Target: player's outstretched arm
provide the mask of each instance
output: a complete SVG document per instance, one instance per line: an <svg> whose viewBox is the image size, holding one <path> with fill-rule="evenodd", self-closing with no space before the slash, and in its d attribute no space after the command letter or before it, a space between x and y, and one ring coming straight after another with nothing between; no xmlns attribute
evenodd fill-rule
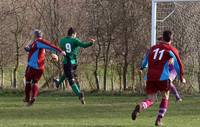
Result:
<svg viewBox="0 0 200 127"><path fill-rule="evenodd" d="M83 42L78 39L76 39L76 43L79 47L86 48L92 46L95 41L95 39L90 39L89 42Z"/></svg>
<svg viewBox="0 0 200 127"><path fill-rule="evenodd" d="M59 48L54 45L50 44L51 43L46 40L42 39L38 39L37 42L37 48L42 48L47 49L51 51L57 52L62 55L64 56L67 54Z"/></svg>

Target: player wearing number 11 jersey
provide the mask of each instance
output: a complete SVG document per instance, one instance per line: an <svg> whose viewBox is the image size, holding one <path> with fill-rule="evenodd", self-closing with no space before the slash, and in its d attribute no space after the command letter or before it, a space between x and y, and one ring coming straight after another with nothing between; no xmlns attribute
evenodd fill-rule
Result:
<svg viewBox="0 0 200 127"><path fill-rule="evenodd" d="M85 104L84 96L83 92L81 92L78 86L79 83L78 82L76 73L77 65L77 58L78 50L81 46L81 48L86 48L92 46L94 41L95 40L91 39L91 42L83 42L76 38L76 33L74 29L72 28L71 27L68 31L68 35L60 40L60 48L64 51L66 52L66 56L63 61L63 65L65 77L66 77L73 91L79 98L82 104Z"/></svg>
<svg viewBox="0 0 200 127"><path fill-rule="evenodd" d="M172 35L171 31L164 31L163 34L163 41L160 42L156 45L150 48L150 49L144 59L142 64L141 69L142 70L148 66L147 77L146 88L146 92L149 98L145 100L137 105L136 106L132 113L132 119L135 120L138 114L142 111L152 106L155 100L157 91L160 91L162 95L162 100L160 104L160 108L158 114L155 124L157 126L163 125L162 124L161 119L163 118L168 108L169 99L170 83L170 79L169 62L172 57L174 61L174 67L178 75L180 80L185 83L185 79L183 77L183 65L180 59L177 49L172 46L171 43Z"/></svg>

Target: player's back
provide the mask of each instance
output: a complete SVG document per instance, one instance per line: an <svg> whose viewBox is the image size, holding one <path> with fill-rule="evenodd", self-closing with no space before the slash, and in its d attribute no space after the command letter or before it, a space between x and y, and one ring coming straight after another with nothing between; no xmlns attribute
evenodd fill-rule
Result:
<svg viewBox="0 0 200 127"><path fill-rule="evenodd" d="M168 80L169 79L169 75L168 62L171 57L169 51L170 53L171 48L170 44L162 42L152 47L149 52L148 63L149 64L148 67L147 78L150 82L151 81Z"/></svg>
<svg viewBox="0 0 200 127"><path fill-rule="evenodd" d="M75 38L69 37L65 37L61 39L60 42L60 48L67 53L66 54L66 55L69 59L70 57L70 60L72 64L76 64L76 57L79 45L78 47L77 43L77 39ZM65 57L63 63L65 64L67 63L67 59Z"/></svg>
<svg viewBox="0 0 200 127"><path fill-rule="evenodd" d="M77 47L78 47L76 43L76 39L71 37L64 37L66 38L62 38L60 42L60 47L69 55L74 52Z"/></svg>

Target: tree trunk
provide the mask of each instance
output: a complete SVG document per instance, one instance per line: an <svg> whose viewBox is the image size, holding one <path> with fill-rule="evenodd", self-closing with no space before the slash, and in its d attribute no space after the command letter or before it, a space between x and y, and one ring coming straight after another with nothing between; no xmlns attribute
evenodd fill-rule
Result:
<svg viewBox="0 0 200 127"><path fill-rule="evenodd" d="M2 67L1 69L1 85L0 86L2 90L4 83L4 71Z"/></svg>
<svg viewBox="0 0 200 127"><path fill-rule="evenodd" d="M198 53L198 58L199 56L198 61L199 65L198 78L199 90L199 94L200 92L200 50Z"/></svg>
<svg viewBox="0 0 200 127"><path fill-rule="evenodd" d="M14 69L13 74L13 88L15 88L16 90L17 86L17 69Z"/></svg>
<svg viewBox="0 0 200 127"><path fill-rule="evenodd" d="M111 91L114 91L114 65L111 65Z"/></svg>
<svg viewBox="0 0 200 127"><path fill-rule="evenodd" d="M124 57L123 72L123 85L125 91L127 88L127 75L128 63L128 59L127 61L128 57L128 43L127 32L127 28L125 25L124 28L125 26L124 31L124 42L125 40L124 48L124 52L123 57Z"/></svg>
<svg viewBox="0 0 200 127"><path fill-rule="evenodd" d="M124 61L123 72L123 87L125 91L127 88L127 68L128 66L127 59L128 58L124 57Z"/></svg>
<svg viewBox="0 0 200 127"><path fill-rule="evenodd" d="M108 64L107 60L105 60L104 70L104 74L103 78L104 80L103 79L104 83L103 81L104 91L108 90L107 89L106 86L107 88L107 72Z"/></svg>
<svg viewBox="0 0 200 127"><path fill-rule="evenodd" d="M109 57L110 43L112 42L108 42L108 45L106 51L105 57L104 60L105 58L104 63L104 76L103 80L104 78L104 84L103 82L104 86L104 91L106 91L107 83L107 73L109 61ZM111 39L112 38L108 39L111 40ZM111 35L110 34L110 36L111 36Z"/></svg>
<svg viewBox="0 0 200 127"><path fill-rule="evenodd" d="M121 66L119 65L117 65L117 71L118 75L119 79L118 77L119 81L119 88L121 92L122 90L122 83L121 70Z"/></svg>
<svg viewBox="0 0 200 127"><path fill-rule="evenodd" d="M11 68L10 77L10 84L12 88L13 86L13 74L14 74Z"/></svg>
<svg viewBox="0 0 200 127"><path fill-rule="evenodd" d="M96 56L95 63L95 67L94 74L96 86L96 90L99 91L100 89L99 80L98 75L97 71L98 73L98 58L100 54L98 53Z"/></svg>
<svg viewBox="0 0 200 127"><path fill-rule="evenodd" d="M200 92L200 68L198 74L198 78L199 90L199 94Z"/></svg>
<svg viewBox="0 0 200 127"><path fill-rule="evenodd" d="M132 74L131 72L132 76L131 74L132 82L132 90L134 90L135 80L135 61L133 61L132 66Z"/></svg>
<svg viewBox="0 0 200 127"><path fill-rule="evenodd" d="M96 68L94 72L95 79L96 85L96 90L99 91L100 89L98 76L97 71L97 67L94 68Z"/></svg>
<svg viewBox="0 0 200 127"><path fill-rule="evenodd" d="M14 79L13 80L13 88L17 88L17 73L19 65L19 44L18 37L18 33L15 33L15 37L16 47L16 53L15 66L13 74L14 78L13 76Z"/></svg>

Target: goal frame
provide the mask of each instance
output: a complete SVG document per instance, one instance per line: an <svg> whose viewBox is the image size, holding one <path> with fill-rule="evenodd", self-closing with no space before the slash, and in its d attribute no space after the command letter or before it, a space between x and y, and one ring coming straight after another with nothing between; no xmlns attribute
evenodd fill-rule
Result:
<svg viewBox="0 0 200 127"><path fill-rule="evenodd" d="M152 0L152 19L151 34L151 46L155 45L156 43L156 35L157 21L157 3L168 2L193 2L197 1L195 2L199 1L200 3L200 0Z"/></svg>

